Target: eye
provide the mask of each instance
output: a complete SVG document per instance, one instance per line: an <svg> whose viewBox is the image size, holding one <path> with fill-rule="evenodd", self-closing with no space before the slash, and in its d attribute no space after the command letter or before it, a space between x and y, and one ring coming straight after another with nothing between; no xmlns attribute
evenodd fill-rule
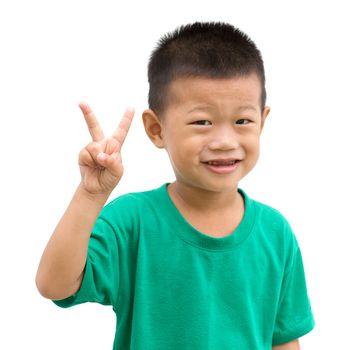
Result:
<svg viewBox="0 0 350 350"><path fill-rule="evenodd" d="M190 124L199 125L207 126L211 125L211 122L209 120L200 120L196 121Z"/></svg>
<svg viewBox="0 0 350 350"><path fill-rule="evenodd" d="M240 119L236 121L236 124L241 125L245 125L250 123L252 121L248 119Z"/></svg>

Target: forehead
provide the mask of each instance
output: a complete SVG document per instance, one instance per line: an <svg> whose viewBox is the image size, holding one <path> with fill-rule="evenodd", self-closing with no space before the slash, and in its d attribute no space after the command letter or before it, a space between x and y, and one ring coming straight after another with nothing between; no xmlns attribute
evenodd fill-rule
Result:
<svg viewBox="0 0 350 350"><path fill-rule="evenodd" d="M260 106L261 90L261 84L256 74L252 74L245 76L221 79L216 79L200 77L195 77L177 78L170 84L168 92L168 108L189 107L198 104L204 104L214 108L225 105L234 108L238 108L243 105L254 105L258 110Z"/></svg>

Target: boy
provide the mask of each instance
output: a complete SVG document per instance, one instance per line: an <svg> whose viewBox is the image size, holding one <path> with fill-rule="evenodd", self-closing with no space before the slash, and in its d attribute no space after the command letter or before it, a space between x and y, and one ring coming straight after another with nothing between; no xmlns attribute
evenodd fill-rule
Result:
<svg viewBox="0 0 350 350"><path fill-rule="evenodd" d="M262 58L255 44L239 30L226 23L194 23L179 28L161 39L151 56L148 67L149 89L149 107L142 115L145 131L156 147L166 149L177 180L153 190L123 195L103 207L123 173L120 151L133 117L134 111L128 108L112 138L105 137L90 107L84 103L80 104L93 141L80 152L79 162L82 179L71 202L49 241L39 266L36 281L40 293L63 308L90 301L112 306L118 318L114 349L220 349L259 350L270 349L299 350L298 338L315 327L307 293L301 255L296 239L287 222L279 212L250 198L238 186L239 181L256 165L259 152L259 137L270 108L266 107L265 78Z"/></svg>

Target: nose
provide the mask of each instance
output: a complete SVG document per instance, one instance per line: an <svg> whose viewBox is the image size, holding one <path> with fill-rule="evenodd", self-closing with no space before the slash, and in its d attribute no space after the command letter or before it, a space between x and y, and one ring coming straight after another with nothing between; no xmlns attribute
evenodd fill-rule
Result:
<svg viewBox="0 0 350 350"><path fill-rule="evenodd" d="M224 126L226 127L219 128L216 130L212 132L208 145L209 150L213 151L220 150L225 151L237 149L239 146L239 138L238 136L233 129L228 128L230 127Z"/></svg>

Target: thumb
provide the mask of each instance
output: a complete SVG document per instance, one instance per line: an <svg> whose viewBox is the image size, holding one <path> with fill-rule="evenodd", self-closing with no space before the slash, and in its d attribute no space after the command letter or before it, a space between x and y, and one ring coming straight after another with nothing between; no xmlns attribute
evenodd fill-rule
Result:
<svg viewBox="0 0 350 350"><path fill-rule="evenodd" d="M101 152L97 155L97 159L101 166L102 164L104 167L108 158L108 154Z"/></svg>
<svg viewBox="0 0 350 350"><path fill-rule="evenodd" d="M102 152L97 155L97 159L99 163L102 167L106 168L115 176L120 176L120 157L115 154L109 155L105 153Z"/></svg>

